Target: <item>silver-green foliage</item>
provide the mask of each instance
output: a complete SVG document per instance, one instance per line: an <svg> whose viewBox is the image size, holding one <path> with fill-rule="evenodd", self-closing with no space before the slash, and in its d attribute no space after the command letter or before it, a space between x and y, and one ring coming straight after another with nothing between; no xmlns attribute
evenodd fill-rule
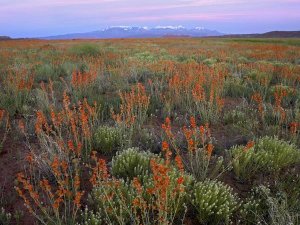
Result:
<svg viewBox="0 0 300 225"><path fill-rule="evenodd" d="M248 149L243 146L235 146L230 149L229 152L232 162L233 169L236 175L240 179L248 179L255 175L255 174L259 172L270 173L277 173L282 169L292 165L300 161L300 152L295 145L282 140L280 140L276 137L270 137L266 136L256 141L254 146Z"/></svg>
<svg viewBox="0 0 300 225"><path fill-rule="evenodd" d="M101 126L95 131L93 139L93 143L95 150L99 151L104 154L111 154L118 150L118 149L121 145L122 139L119 129L117 127Z"/></svg>
<svg viewBox="0 0 300 225"><path fill-rule="evenodd" d="M150 162L151 158L155 157L158 158L154 154L147 152L142 151L137 148L129 148L129 149L122 151L118 152L116 156L112 159L112 175L118 178L122 178L126 180L131 180L135 177L138 177L140 181L145 181L143 180L147 178L151 171Z"/></svg>
<svg viewBox="0 0 300 225"><path fill-rule="evenodd" d="M6 212L4 208L0 208L0 224L3 225L7 225L11 224L11 214Z"/></svg>
<svg viewBox="0 0 300 225"><path fill-rule="evenodd" d="M206 152L206 149L202 148L197 148L193 153L189 152L187 155L187 160L184 160L187 170L194 176L197 181L203 181L206 179L213 179L217 177L224 171L223 162L224 161L222 156L210 156L209 158Z"/></svg>
<svg viewBox="0 0 300 225"><path fill-rule="evenodd" d="M236 211L239 206L239 199L235 193L234 194L232 188L223 183L219 181L209 180L204 181L196 183L194 189L192 200L194 206L198 213L198 218L201 223L218 224L221 222L229 223L232 215L234 211Z"/></svg>
<svg viewBox="0 0 300 225"><path fill-rule="evenodd" d="M263 185L254 188L251 193L250 197L245 200L243 205L240 211L242 218L243 224L259 224L282 225L294 225L299 224L300 215L298 211L291 210L288 205L288 197L284 195L282 196L278 196L278 192L276 196L274 196L269 188Z"/></svg>
<svg viewBox="0 0 300 225"><path fill-rule="evenodd" d="M82 222L77 224L78 225L99 225L103 224L102 217L102 216L99 210L95 213L87 207L85 207L84 211L81 212L81 218Z"/></svg>

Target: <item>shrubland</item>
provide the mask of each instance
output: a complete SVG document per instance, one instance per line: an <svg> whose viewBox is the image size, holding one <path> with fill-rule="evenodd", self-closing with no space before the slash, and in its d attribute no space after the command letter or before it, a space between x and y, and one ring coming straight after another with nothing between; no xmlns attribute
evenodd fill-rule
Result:
<svg viewBox="0 0 300 225"><path fill-rule="evenodd" d="M4 178L8 165L16 171L9 193L24 204L23 213L14 210L15 205L3 200L5 193L0 188L0 224L14 224L22 220L19 215L32 217L32 223L49 225L156 224L299 224L300 190L300 90L299 40L287 41L258 42L248 39L241 41L233 39L191 39L177 38L173 39L80 40L65 41L13 40L0 42L0 175ZM0 187L8 184L0 179ZM13 160L5 161L11 155Z"/></svg>

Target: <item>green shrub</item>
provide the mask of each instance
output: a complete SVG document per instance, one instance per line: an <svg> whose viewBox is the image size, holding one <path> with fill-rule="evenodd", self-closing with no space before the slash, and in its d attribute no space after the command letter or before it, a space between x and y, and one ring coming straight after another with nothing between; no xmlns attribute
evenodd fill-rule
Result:
<svg viewBox="0 0 300 225"><path fill-rule="evenodd" d="M122 140L121 134L118 128L116 127L115 127L102 126L97 128L94 134L93 139L93 145L94 149L104 154L109 155L110 155L117 151L120 146L121 146Z"/></svg>
<svg viewBox="0 0 300 225"><path fill-rule="evenodd" d="M11 224L11 214L6 212L4 209L5 208L0 208L0 224L3 225L7 225Z"/></svg>
<svg viewBox="0 0 300 225"><path fill-rule="evenodd" d="M84 43L82 44L76 45L70 48L70 53L80 57L90 56L91 57L95 57L99 55L100 54L100 50L98 46L96 44L88 43Z"/></svg>
<svg viewBox="0 0 300 225"><path fill-rule="evenodd" d="M174 224L176 216L182 216L181 212L184 212L187 193L184 187L183 191L178 191L178 174L171 172L167 175L170 179L170 183L166 186L166 190L155 190L152 185L153 177L149 177L149 183L141 185L141 189L138 190L134 182L125 182L121 179L113 179L105 181L97 187L93 189L90 200L96 212L86 210L82 215L84 221L83 221L82 225L116 224L128 224L137 225L141 224L146 225L156 224L161 225L170 224ZM167 195L161 200L161 191L163 191ZM148 193L149 188L154 189L152 194ZM160 208L161 205L165 208ZM187 179L185 183L189 182Z"/></svg>
<svg viewBox="0 0 300 225"><path fill-rule="evenodd" d="M120 179L121 180L113 180L107 181L100 186L93 189L92 193L89 199L93 206L97 210L95 214L90 212L89 215L86 215L89 220L93 219L95 223L102 220L105 224L129 224L130 220L132 204L134 198L136 194L135 193L136 190L127 183ZM89 224L94 224L92 223L86 223Z"/></svg>
<svg viewBox="0 0 300 225"><path fill-rule="evenodd" d="M257 140L253 147L248 148L243 146L236 146L231 148L229 152L232 161L233 169L236 175L240 179L248 179L254 176L257 172L272 173L278 173L282 169L292 165L300 161L300 152L295 145L289 143L285 141L280 140L276 137L269 137L267 136Z"/></svg>
<svg viewBox="0 0 300 225"><path fill-rule="evenodd" d="M27 90L22 90L18 91L14 90L11 90L7 87L6 86L4 92L0 93L0 108L4 109L9 112L11 116L18 114L28 114L32 112L32 108L29 105L34 104L34 100L32 92Z"/></svg>
<svg viewBox="0 0 300 225"><path fill-rule="evenodd" d="M194 187L193 195L192 199L192 203L195 207L198 213L198 219L201 223L208 224L206 223L213 224L218 224L221 222L229 223L231 219L233 213L239 206L239 200L236 194L234 194L232 188L219 181L206 180L206 181L196 183Z"/></svg>
<svg viewBox="0 0 300 225"><path fill-rule="evenodd" d="M267 204L263 196L262 195L263 192L268 193L270 192L269 188L262 185L252 189L249 196L244 200L240 210L240 216L243 223L248 224L258 224L263 222L265 217L266 217Z"/></svg>
<svg viewBox="0 0 300 225"><path fill-rule="evenodd" d="M247 114L246 116L246 113L242 111L237 108L236 108L234 109L233 109L229 111L227 111L224 115L224 120L225 124L238 124L240 122L245 122L247 120L248 116Z"/></svg>
<svg viewBox="0 0 300 225"><path fill-rule="evenodd" d="M103 224L102 216L100 212L101 212L100 210L94 213L94 212L86 207L84 211L81 212L81 218L82 222L78 224L83 225L98 225Z"/></svg>
<svg viewBox="0 0 300 225"><path fill-rule="evenodd" d="M187 155L185 162L186 167L188 172L189 172L194 176L197 181L203 181L206 179L212 179L217 177L223 170L223 161L224 161L222 156L212 156L208 157L207 153L205 148L197 148L193 153L189 152Z"/></svg>
<svg viewBox="0 0 300 225"><path fill-rule="evenodd" d="M261 186L256 187L252 190L250 195L244 202L241 208L240 213L243 224L252 224L254 225L259 224L263 224L282 225L289 224L293 225L295 224L299 224L300 214L299 216L299 211L294 211L289 208L288 201L288 197L284 195L280 196L280 192L275 194L271 192L270 188L263 185L259 185Z"/></svg>
<svg viewBox="0 0 300 225"><path fill-rule="evenodd" d="M150 166L151 173L145 169L140 170L139 174L146 174L146 177L131 175L135 179L129 180L127 175L122 175L123 177L119 179L114 177L110 178L106 178L100 177L95 185L90 198L90 202L95 210L95 212L85 212L83 216L86 224L95 224L101 220L104 224L130 224L135 225L142 224L146 225L157 224L157 225L174 224L177 218L185 215L187 195L191 188L192 177L177 170L170 164L165 164L165 161L159 159L151 161ZM125 152L135 152L135 155L139 154L137 149L130 149ZM147 153L140 153L139 157L146 156L145 161L148 161ZM128 170L125 168L128 174L132 174L133 169ZM143 160L138 160L143 164ZM127 164L131 164L129 161ZM90 223L86 222L94 221ZM124 181L123 176L126 180Z"/></svg>
<svg viewBox="0 0 300 225"><path fill-rule="evenodd" d="M251 90L243 83L242 79L233 77L233 78L226 79L224 85L224 95L226 96L238 98L243 97L248 97L250 96L250 92Z"/></svg>
<svg viewBox="0 0 300 225"><path fill-rule="evenodd" d="M258 154L258 161L262 168L263 169L270 172L274 171L277 172L282 169L286 167L294 164L300 161L300 152L295 145L289 143L285 141L279 139L275 137L273 138L269 137L265 137L261 139L258 142L255 146L256 150Z"/></svg>
<svg viewBox="0 0 300 225"><path fill-rule="evenodd" d="M208 66L212 66L218 62L217 59L212 58L208 58L204 60L203 59L203 64L207 65Z"/></svg>
<svg viewBox="0 0 300 225"><path fill-rule="evenodd" d="M52 81L56 80L60 80L60 77L64 77L65 78L68 74L63 65L62 65L43 64L38 66L37 67L35 71L35 82L40 83L41 81L46 82L48 82L50 78Z"/></svg>
<svg viewBox="0 0 300 225"><path fill-rule="evenodd" d="M293 168L288 170L280 176L277 185L276 183L276 188L281 192L285 193L289 198L287 200L289 207L299 212L300 212L300 175L298 169L299 168Z"/></svg>
<svg viewBox="0 0 300 225"><path fill-rule="evenodd" d="M145 181L145 180L150 174L151 170L150 163L150 159L154 157L158 157L153 154L148 152L141 151L137 148L130 148L126 150L118 152L116 156L112 159L112 175L118 178L121 178L125 180L131 180L135 177L139 177L140 181Z"/></svg>
<svg viewBox="0 0 300 225"><path fill-rule="evenodd" d="M140 129L136 132L135 132L133 140L134 146L138 146L142 149L146 149L152 152L158 152L161 146L159 144L159 138L156 134L154 130L155 129L151 129L143 128L144 129Z"/></svg>
<svg viewBox="0 0 300 225"><path fill-rule="evenodd" d="M230 153L232 161L232 167L235 174L237 178L245 180L252 178L252 176L256 174L258 167L257 162L253 159L257 156L256 155L254 151L254 148L250 148L245 151L245 147L243 146L235 146L230 149Z"/></svg>

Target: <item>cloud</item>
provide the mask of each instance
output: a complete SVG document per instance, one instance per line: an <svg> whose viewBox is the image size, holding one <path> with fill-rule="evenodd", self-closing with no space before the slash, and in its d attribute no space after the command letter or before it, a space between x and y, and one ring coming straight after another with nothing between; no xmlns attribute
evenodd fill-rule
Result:
<svg viewBox="0 0 300 225"><path fill-rule="evenodd" d="M295 25L297 21L300 21L300 0L193 0L89 0L1 0L0 15L0 29L2 33L16 31L22 30L25 32L32 30L43 31L52 29L53 33L59 26L65 32L64 30L72 29L76 32L89 29L99 29L101 25L104 27L118 24L135 25L133 24L146 25L164 25L165 23L180 24L196 24L200 22L203 26L210 25L217 26L224 23L229 24L233 27L238 24L246 29L247 25L255 23L259 26L270 24L274 24L283 27L296 27L293 29L299 29L299 25Z"/></svg>
<svg viewBox="0 0 300 225"><path fill-rule="evenodd" d="M7 10L11 10L23 8L31 8L31 9L43 7L61 7L76 6L85 5L106 4L110 3L121 2L121 0L53 0L49 1L35 0L26 0L22 1L19 0L15 1L9 1L2 3L1 7L2 11L3 9Z"/></svg>
<svg viewBox="0 0 300 225"><path fill-rule="evenodd" d="M228 20L234 17L243 16L243 14L235 13L222 13L224 14L216 13L200 13L198 14L184 14L164 15L158 15L140 16L121 18L123 17L114 17L109 20L112 21L135 21L139 22L156 21L162 21L166 20L175 21L185 21L196 20L209 21Z"/></svg>

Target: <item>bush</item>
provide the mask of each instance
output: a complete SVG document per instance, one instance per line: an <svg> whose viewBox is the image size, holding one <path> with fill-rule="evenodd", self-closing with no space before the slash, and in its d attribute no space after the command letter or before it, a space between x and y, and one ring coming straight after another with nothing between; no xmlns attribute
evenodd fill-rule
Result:
<svg viewBox="0 0 300 225"><path fill-rule="evenodd" d="M68 74L63 65L44 64L37 66L36 70L35 71L35 82L39 83L43 81L44 82L48 82L50 78L53 82L55 80L59 80L60 77L66 77Z"/></svg>
<svg viewBox="0 0 300 225"><path fill-rule="evenodd" d="M211 179L215 178L224 170L223 165L223 157L213 156L209 156L208 158L207 151L205 148L197 148L193 153L189 152L187 156L187 159L185 163L187 168L187 171L191 173L195 178L198 181L202 181L206 179Z"/></svg>
<svg viewBox="0 0 300 225"><path fill-rule="evenodd" d="M242 220L243 220L243 224L270 224L274 225L293 224L299 224L300 214L299 216L299 211L294 211L289 208L288 204L288 200L287 196L280 196L272 194L270 189L263 185L259 185L261 186L256 187L251 191L251 195L245 201L240 211Z"/></svg>
<svg viewBox="0 0 300 225"><path fill-rule="evenodd" d="M279 192L285 193L286 196L288 196L287 202L289 207L294 210L300 212L300 174L298 170L298 168L293 168L286 171L280 176L277 184L276 185L276 190L278 189Z"/></svg>
<svg viewBox="0 0 300 225"><path fill-rule="evenodd" d="M217 59L212 58L208 58L204 60L203 59L203 64L207 65L208 66L212 66L217 63Z"/></svg>
<svg viewBox="0 0 300 225"><path fill-rule="evenodd" d="M157 136L154 129L142 128L144 129L140 129L136 132L135 132L133 140L134 146L139 146L141 149L145 149L150 151L151 152L159 152L160 148L161 148L160 143L160 137Z"/></svg>
<svg viewBox="0 0 300 225"><path fill-rule="evenodd" d="M249 97L250 95L250 89L243 83L242 79L233 77L234 78L227 79L225 80L224 87L224 95L227 96L236 98L245 97Z"/></svg>
<svg viewBox="0 0 300 225"><path fill-rule="evenodd" d="M291 144L285 141L279 139L275 137L273 138L269 137L265 137L261 139L260 139L256 145L255 146L257 149L259 161L263 169L270 172L274 171L277 172L282 169L289 166L294 164L300 161L300 152L295 145Z"/></svg>
<svg viewBox="0 0 300 225"><path fill-rule="evenodd" d="M138 148L130 148L126 150L118 152L116 156L112 159L112 175L118 178L121 178L125 180L131 180L135 177L139 177L140 181L145 181L145 180L149 175L151 171L150 162L151 158L156 157L154 154L147 152L140 151Z"/></svg>
<svg viewBox="0 0 300 225"><path fill-rule="evenodd" d="M300 152L295 145L289 143L278 139L277 137L269 137L267 136L260 139L252 146L236 146L230 149L229 154L230 152L234 172L239 179L248 179L254 176L258 172L262 171L266 173L277 173L281 170L298 162L300 162Z"/></svg>
<svg viewBox="0 0 300 225"><path fill-rule="evenodd" d="M82 223L80 223L78 224L85 225L98 225L103 224L102 217L102 216L99 210L95 213L91 210L87 209L89 208L87 206L84 211L83 210L80 216L81 216Z"/></svg>
<svg viewBox="0 0 300 225"><path fill-rule="evenodd" d="M89 224L93 225L102 220L106 224L130 224L135 225L142 224L146 225L155 224L174 224L177 219L184 217L185 201L187 197L188 190L191 186L192 178L180 170L175 169L172 165L163 160L157 160L151 157L150 164L151 173L147 178L143 184L140 179L135 177L130 181L126 181L109 176L106 165L104 160L100 160L96 161L96 166L93 170L93 180L94 188L90 199L94 206L95 212L89 213L85 212L84 216L85 224ZM132 152L137 151L137 149L131 149L126 152ZM85 221L93 221L93 223L88 223ZM148 157L145 158L147 162Z"/></svg>
<svg viewBox="0 0 300 225"><path fill-rule="evenodd" d="M11 224L11 214L6 212L4 209L5 208L0 208L0 224L3 225L7 225Z"/></svg>
<svg viewBox="0 0 300 225"><path fill-rule="evenodd" d="M262 195L264 193L262 192L268 193L270 192L269 188L262 185L252 189L249 196L244 200L240 210L240 214L242 221L246 224L257 224L262 223L266 214L267 206L267 204Z"/></svg>
<svg viewBox="0 0 300 225"><path fill-rule="evenodd" d="M105 224L128 224L130 221L132 213L131 211L132 207L132 203L135 196L135 192L136 190L132 188L126 183L122 180L108 180L100 186L93 189L92 194L90 198L90 201L93 205L95 209L97 209L95 213L90 212L85 216L89 219L85 219L85 224L92 225L94 223L86 223L92 220L98 225L103 223L97 223L101 221Z"/></svg>
<svg viewBox="0 0 300 225"><path fill-rule="evenodd" d="M121 134L118 128L114 127L103 126L99 127L98 127L94 134L93 139L93 146L95 150L99 151L104 154L109 155L110 155L117 151L119 147L120 147L122 143L122 139Z"/></svg>
<svg viewBox="0 0 300 225"><path fill-rule="evenodd" d="M90 56L91 57L95 57L99 55L100 54L100 50L98 46L96 44L88 43L83 43L85 44L81 44L74 46L70 49L70 53L80 57Z"/></svg>
<svg viewBox="0 0 300 225"><path fill-rule="evenodd" d="M206 223L213 224L218 224L221 222L229 223L233 212L239 207L239 200L236 194L233 193L232 188L226 185L219 181L206 180L206 181L196 183L194 187L192 202L198 212L198 219L201 223L208 224Z"/></svg>

